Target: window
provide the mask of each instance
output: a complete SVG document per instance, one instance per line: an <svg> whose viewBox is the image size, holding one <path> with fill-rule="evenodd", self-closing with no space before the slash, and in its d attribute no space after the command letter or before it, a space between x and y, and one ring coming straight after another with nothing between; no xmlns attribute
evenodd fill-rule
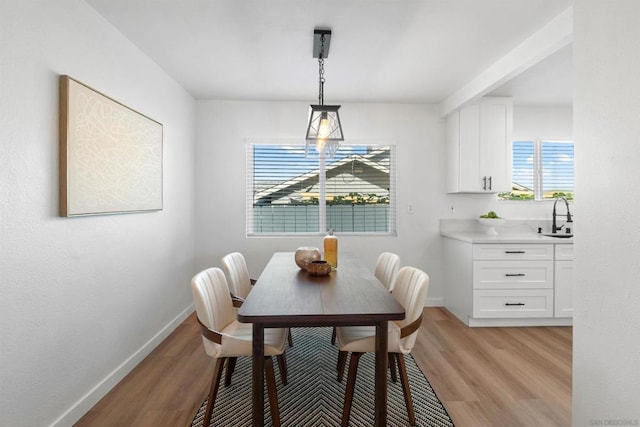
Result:
<svg viewBox="0 0 640 427"><path fill-rule="evenodd" d="M394 194L395 178L395 147L375 145L342 145L333 158L305 157L304 145L268 144L250 143L247 148L247 235L278 235L294 233L323 234L330 228L339 233L360 233L395 234Z"/></svg>
<svg viewBox="0 0 640 427"><path fill-rule="evenodd" d="M545 200L563 196L570 200L574 198L574 144L570 141L513 141L512 146L513 169L512 192L501 193L497 196L503 200Z"/></svg>

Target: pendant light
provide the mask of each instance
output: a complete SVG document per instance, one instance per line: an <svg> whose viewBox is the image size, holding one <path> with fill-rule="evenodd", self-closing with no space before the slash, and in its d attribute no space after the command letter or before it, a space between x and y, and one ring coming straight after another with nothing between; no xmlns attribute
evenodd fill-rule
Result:
<svg viewBox="0 0 640 427"><path fill-rule="evenodd" d="M333 157L344 138L338 111L341 105L324 105L324 60L328 55L331 36L331 30L323 29L314 29L314 36L313 57L318 58L319 70L319 91L318 100L319 104L315 105L311 105L306 135L306 144L305 155L309 155L309 148L313 145L318 154L324 154L329 157Z"/></svg>

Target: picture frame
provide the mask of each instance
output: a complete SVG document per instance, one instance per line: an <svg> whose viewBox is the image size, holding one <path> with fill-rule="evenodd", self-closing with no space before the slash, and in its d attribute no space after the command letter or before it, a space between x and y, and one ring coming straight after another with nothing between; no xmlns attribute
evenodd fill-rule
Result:
<svg viewBox="0 0 640 427"><path fill-rule="evenodd" d="M163 128L162 124L144 115L66 75L61 75L59 80L60 100L59 128L60 168L60 215L64 217L155 211L163 209Z"/></svg>

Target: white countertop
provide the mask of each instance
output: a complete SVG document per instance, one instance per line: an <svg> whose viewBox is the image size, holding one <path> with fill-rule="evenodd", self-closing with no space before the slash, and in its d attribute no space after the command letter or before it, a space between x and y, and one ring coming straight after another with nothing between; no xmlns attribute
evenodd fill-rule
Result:
<svg viewBox="0 0 640 427"><path fill-rule="evenodd" d="M534 244L573 244L573 237L553 237L544 235L551 231L551 221L544 219L506 219L496 223L494 227L487 226L486 223L481 224L477 219L440 219L440 232L441 236L466 242L473 243ZM540 228L543 233L536 233Z"/></svg>
<svg viewBox="0 0 640 427"><path fill-rule="evenodd" d="M491 234L479 232L451 231L446 232L441 232L441 236L471 243L493 243L538 244L573 244L573 237L569 238L562 238L546 236L542 234L534 233L505 233Z"/></svg>

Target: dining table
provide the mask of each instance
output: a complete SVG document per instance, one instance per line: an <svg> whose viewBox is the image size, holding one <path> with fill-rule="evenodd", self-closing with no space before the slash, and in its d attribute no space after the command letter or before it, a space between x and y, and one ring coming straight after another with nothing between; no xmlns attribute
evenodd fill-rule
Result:
<svg viewBox="0 0 640 427"><path fill-rule="evenodd" d="M387 426L387 375L388 363L387 346L388 322L405 318L405 310L383 286L361 260L353 253L340 253L339 267L326 276L315 276L297 266L294 260L294 252L276 252L271 258L257 280L252 290L236 314L239 322L252 323L252 423L254 427L264 425L264 328L273 328L348 326L373 325L376 331L375 346L375 389L374 393L375 409L374 419L375 426ZM279 425L279 420L273 420L273 425Z"/></svg>

